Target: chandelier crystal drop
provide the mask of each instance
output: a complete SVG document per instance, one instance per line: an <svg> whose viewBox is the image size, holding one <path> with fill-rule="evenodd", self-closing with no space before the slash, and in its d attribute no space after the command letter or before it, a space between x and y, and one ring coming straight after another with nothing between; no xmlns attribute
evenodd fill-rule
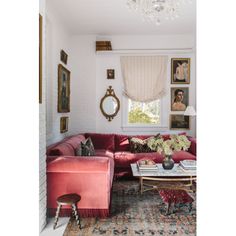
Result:
<svg viewBox="0 0 236 236"><path fill-rule="evenodd" d="M127 6L132 10L134 10L141 13L143 17L143 19L147 21L154 22L158 25L160 25L161 21L161 19L173 20L179 17L179 7L187 1L185 0L127 0ZM187 0L188 2L191 0Z"/></svg>

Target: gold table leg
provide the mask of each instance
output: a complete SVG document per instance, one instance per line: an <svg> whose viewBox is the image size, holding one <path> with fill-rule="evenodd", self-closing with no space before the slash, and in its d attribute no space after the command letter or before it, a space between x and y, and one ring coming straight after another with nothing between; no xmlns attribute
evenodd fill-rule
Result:
<svg viewBox="0 0 236 236"><path fill-rule="evenodd" d="M140 177L140 191L142 195L143 193L143 177Z"/></svg>

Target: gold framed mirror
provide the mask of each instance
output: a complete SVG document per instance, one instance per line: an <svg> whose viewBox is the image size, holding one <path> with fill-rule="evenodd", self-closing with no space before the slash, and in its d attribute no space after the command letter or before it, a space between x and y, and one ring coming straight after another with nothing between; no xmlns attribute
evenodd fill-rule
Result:
<svg viewBox="0 0 236 236"><path fill-rule="evenodd" d="M112 86L109 86L109 87L106 92L104 96L105 97L102 97L100 104L100 108L103 115L110 121L116 116L120 108L120 102L118 98L115 94L114 89L113 91Z"/></svg>

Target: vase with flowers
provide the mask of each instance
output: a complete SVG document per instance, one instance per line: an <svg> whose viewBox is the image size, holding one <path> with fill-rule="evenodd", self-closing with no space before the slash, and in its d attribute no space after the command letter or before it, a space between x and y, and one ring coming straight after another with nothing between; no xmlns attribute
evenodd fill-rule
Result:
<svg viewBox="0 0 236 236"><path fill-rule="evenodd" d="M170 135L170 139L166 140L165 140L162 138L154 139L149 141L148 145L151 150L156 151L164 156L164 158L162 164L163 168L166 169L172 169L174 166L174 162L172 158L173 153L179 151L183 150L186 151L190 147L191 143L185 135L178 135L172 134L174 135Z"/></svg>

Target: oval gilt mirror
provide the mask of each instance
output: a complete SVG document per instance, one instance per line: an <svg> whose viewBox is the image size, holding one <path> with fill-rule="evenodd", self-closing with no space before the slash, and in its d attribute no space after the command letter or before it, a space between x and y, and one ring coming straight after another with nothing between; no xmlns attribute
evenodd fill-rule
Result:
<svg viewBox="0 0 236 236"><path fill-rule="evenodd" d="M109 87L106 92L106 93L102 99L101 98L100 107L101 111L104 116L110 121L116 116L120 108L120 102L118 98L117 98L113 89L112 90L112 86L109 86Z"/></svg>

